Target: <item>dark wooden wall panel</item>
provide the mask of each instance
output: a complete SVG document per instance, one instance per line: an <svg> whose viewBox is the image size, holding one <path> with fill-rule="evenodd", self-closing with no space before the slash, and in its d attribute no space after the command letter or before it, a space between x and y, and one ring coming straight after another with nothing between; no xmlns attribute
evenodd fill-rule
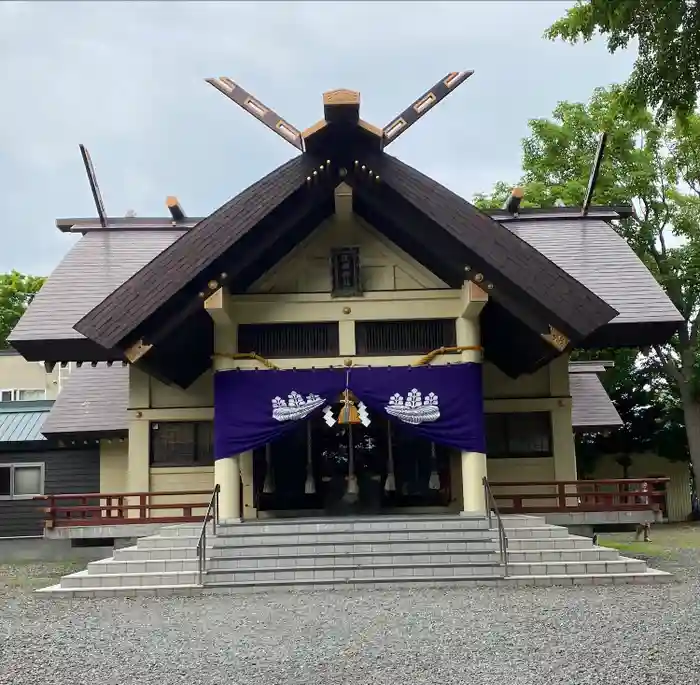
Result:
<svg viewBox="0 0 700 685"><path fill-rule="evenodd" d="M11 450L4 448L0 451L0 464L45 463L44 494L61 494L99 492L100 480L100 468L99 449L95 447L83 450L71 449L46 449L30 450L25 447L21 449ZM43 535L43 515L37 502L32 500L0 500L0 537L37 536Z"/></svg>

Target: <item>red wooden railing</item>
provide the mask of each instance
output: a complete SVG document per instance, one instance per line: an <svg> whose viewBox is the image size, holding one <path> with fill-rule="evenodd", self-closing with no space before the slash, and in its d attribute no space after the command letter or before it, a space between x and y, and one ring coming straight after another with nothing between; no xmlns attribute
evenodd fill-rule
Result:
<svg viewBox="0 0 700 685"><path fill-rule="evenodd" d="M147 523L173 523L202 521L211 495L209 490L195 491L61 494L50 495L34 498L41 501L45 516L45 527L50 529L59 527L142 524ZM177 497L180 501L153 501ZM186 498L189 500L201 496L201 501L181 501ZM201 516L193 514L196 509L202 510Z"/></svg>
<svg viewBox="0 0 700 685"><path fill-rule="evenodd" d="M615 479L566 481L500 482L490 483L502 513L557 513L632 511L665 510L666 488L669 478L650 478L646 479Z"/></svg>

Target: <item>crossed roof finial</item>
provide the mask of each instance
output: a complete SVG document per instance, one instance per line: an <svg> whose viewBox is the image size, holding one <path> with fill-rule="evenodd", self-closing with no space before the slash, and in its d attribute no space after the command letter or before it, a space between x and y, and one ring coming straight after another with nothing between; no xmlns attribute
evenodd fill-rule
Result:
<svg viewBox="0 0 700 685"><path fill-rule="evenodd" d="M329 91L323 94L324 119L318 122L302 132L227 77L209 78L205 80L296 148L302 152L307 150L307 142L328 124L342 122L356 124L378 138L379 148L383 149L395 140L474 73L474 71L451 72L441 79L430 89L381 129L359 118L360 96L359 92L343 89Z"/></svg>

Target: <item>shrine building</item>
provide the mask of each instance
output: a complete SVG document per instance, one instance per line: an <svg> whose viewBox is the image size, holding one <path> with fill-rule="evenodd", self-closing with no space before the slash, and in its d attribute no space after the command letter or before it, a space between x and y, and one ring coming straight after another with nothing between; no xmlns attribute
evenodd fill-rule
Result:
<svg viewBox="0 0 700 685"><path fill-rule="evenodd" d="M73 369L42 427L43 434L67 445L93 445L98 450L100 495L162 495L158 502L197 505L187 518L196 519L217 484L221 519L231 522L269 517L451 512L471 515L486 512L484 478L491 482L504 511L551 512L553 485L578 480L574 432L607 430L621 423L599 380L604 364L571 362L572 351L666 344L684 320L645 266L612 226L633 216L632 206L602 207L592 203L597 167L582 207L523 208L517 188L503 210L484 211L392 155L388 147L472 73L451 73L382 129L361 118L359 93L345 89L323 93L322 119L301 132L226 77L208 82L292 145L299 154L205 217L189 217L175 197L168 198L169 217L107 217L89 164L98 217L59 219L58 230L81 236L53 272L11 335L10 343L25 359ZM132 509L125 518L147 524L146 510ZM161 510L159 521L176 520Z"/></svg>

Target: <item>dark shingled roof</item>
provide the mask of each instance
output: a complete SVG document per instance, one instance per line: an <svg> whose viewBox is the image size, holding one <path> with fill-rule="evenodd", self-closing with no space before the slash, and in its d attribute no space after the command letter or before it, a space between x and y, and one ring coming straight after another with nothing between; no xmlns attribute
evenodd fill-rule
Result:
<svg viewBox="0 0 700 685"><path fill-rule="evenodd" d="M441 184L393 156L381 153L372 168L382 176L382 183L387 185L470 249L476 259L484 262L484 280L497 282L500 275L505 275L518 290L508 293L524 299L531 298L549 313L549 324L553 315L583 337L615 318L616 311L598 295L590 290L542 251L524 239L513 240L512 234L520 237L516 231L511 231ZM499 301L502 288L497 285L489 296ZM481 268L479 264L471 263L474 268Z"/></svg>
<svg viewBox="0 0 700 685"><path fill-rule="evenodd" d="M87 365L73 370L55 402L49 416L44 423L42 431L45 435L53 437L70 436L106 436L124 432L129 428L127 415L129 384L129 368L118 364L110 367L105 364L99 364L95 367Z"/></svg>
<svg viewBox="0 0 700 685"><path fill-rule="evenodd" d="M249 187L225 204L158 255L151 265L116 289L103 302L96 302L76 325L77 330L107 348L115 346L131 331L131 321L142 322L184 288L190 285L193 279L220 257L235 243L299 189L305 186L307 177L313 170L310 160L303 155L294 158Z"/></svg>
<svg viewBox="0 0 700 685"><path fill-rule="evenodd" d="M435 246L442 245L442 262L449 263L455 284L464 280L464 266L469 264L495 285L491 296L518 319L532 328L534 336L548 334L552 324L575 340L581 340L615 317L615 310L542 254L465 200L396 158L381 153L362 159L382 178L381 182L367 185L362 171L350 171L345 178L365 204L377 204L427 249L426 236L432 236ZM154 315L166 315L166 310L179 320L187 302L196 303L198 291L205 291L208 280L215 278L214 265L220 263L223 271L225 255L236 245L236 258L224 270L237 272L245 268L236 261L244 253L243 244L249 233L299 192L300 203L312 200L316 183L307 183L308 174L319 161L302 154L241 193L198 224L78 322L75 328L87 337L106 348L126 345L129 338ZM341 178L339 169L331 166L317 178L326 185ZM261 230L260 237L249 239L264 244L266 232ZM396 211L409 211L405 216L396 216ZM298 228L290 225L288 233ZM395 200L404 205L394 207Z"/></svg>

